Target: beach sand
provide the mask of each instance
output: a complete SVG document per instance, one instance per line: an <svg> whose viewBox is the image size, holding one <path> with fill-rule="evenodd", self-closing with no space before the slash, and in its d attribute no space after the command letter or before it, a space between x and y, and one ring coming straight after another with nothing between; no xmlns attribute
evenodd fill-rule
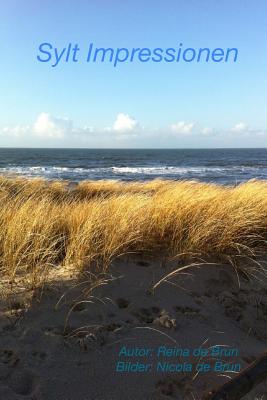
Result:
<svg viewBox="0 0 267 400"><path fill-rule="evenodd" d="M30 293L20 292L19 282L12 292L1 304L0 333L0 399L14 400L143 400L200 399L206 393L232 378L238 372L196 372L193 368L202 363L209 364L212 369L219 360L242 369L266 351L267 335L267 296L266 281L258 280L249 281L245 275L237 273L231 265L209 265L197 266L182 270L152 289L162 278L179 266L178 262L169 265L136 257L121 259L112 264L107 273L96 278L91 271L78 278L74 270L55 268L42 290L36 290L30 302ZM169 364L192 364L193 372L164 372L156 370L159 362ZM266 399L267 387L266 381L243 399ZM131 363L118 365L148 370L141 372L117 372L118 362ZM228 353L211 357L211 350L214 345L225 346L216 349L229 349ZM171 349L189 349L189 356L169 356ZM199 349L208 349L208 355L197 356ZM124 351L132 351L137 356L123 356Z"/></svg>

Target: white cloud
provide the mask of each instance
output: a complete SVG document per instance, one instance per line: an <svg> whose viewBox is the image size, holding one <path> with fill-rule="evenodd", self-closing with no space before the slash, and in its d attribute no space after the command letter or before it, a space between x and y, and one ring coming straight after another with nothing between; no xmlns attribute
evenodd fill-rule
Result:
<svg viewBox="0 0 267 400"><path fill-rule="evenodd" d="M113 130L116 132L121 133L134 131L134 129L138 126L138 122L127 114L121 113L120 112L117 116L115 121L113 125Z"/></svg>
<svg viewBox="0 0 267 400"><path fill-rule="evenodd" d="M30 132L30 126L28 125L22 126L24 125L17 125L15 126L7 126L1 129L0 134L12 137L17 138L21 137Z"/></svg>
<svg viewBox="0 0 267 400"><path fill-rule="evenodd" d="M180 121L176 123L171 125L170 128L174 133L179 134L186 135L191 133L195 124L192 122L187 123L184 121Z"/></svg>
<svg viewBox="0 0 267 400"><path fill-rule="evenodd" d="M214 128L209 127L205 127L201 129L200 133L204 136L210 136L214 134L215 132Z"/></svg>
<svg viewBox="0 0 267 400"><path fill-rule="evenodd" d="M37 136L45 138L54 138L59 139L64 138L66 134L72 131L72 123L69 119L65 118L54 117L47 113L42 112L37 118L33 126L33 131Z"/></svg>
<svg viewBox="0 0 267 400"><path fill-rule="evenodd" d="M244 123L244 122L240 122L236 124L231 128L232 133L233 132L240 133L246 131L248 128L247 124Z"/></svg>

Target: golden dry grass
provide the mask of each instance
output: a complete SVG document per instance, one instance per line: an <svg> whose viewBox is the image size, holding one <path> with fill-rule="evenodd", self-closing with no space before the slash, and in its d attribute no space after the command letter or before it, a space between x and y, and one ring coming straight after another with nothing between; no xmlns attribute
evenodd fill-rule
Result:
<svg viewBox="0 0 267 400"><path fill-rule="evenodd" d="M0 270L12 279L19 274L28 271L34 286L53 265L71 265L80 270L94 264L105 270L112 260L124 254L139 253L156 257L173 257L180 253L219 254L249 254L265 247L267 235L267 181L250 181L235 187L227 187L190 181L172 181L156 180L148 182L125 183L113 181L83 182L73 187L66 182L48 182L44 180L0 177Z"/></svg>

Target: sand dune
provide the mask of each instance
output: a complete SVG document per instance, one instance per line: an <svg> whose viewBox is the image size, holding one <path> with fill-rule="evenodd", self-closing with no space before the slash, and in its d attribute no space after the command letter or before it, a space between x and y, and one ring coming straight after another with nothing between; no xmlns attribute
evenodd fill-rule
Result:
<svg viewBox="0 0 267 400"><path fill-rule="evenodd" d="M267 182L253 181L234 187L226 187L196 182L179 182L159 180L126 184L114 181L86 182L75 185L65 182L52 182L1 177L0 182L0 263L1 280L0 351L0 398L8 400L135 400L199 399L210 390L227 381L265 351L267 339L266 239L267 229ZM265 383L246 396L246 400L263 399L267 392Z"/></svg>
<svg viewBox="0 0 267 400"><path fill-rule="evenodd" d="M226 366L240 365L242 369L266 350L267 330L267 298L266 281L249 281L242 275L238 278L231 265L216 265L193 267L164 281L153 290L156 283L173 270L174 265L170 266L137 258L132 260L121 260L112 265L109 271L96 279L87 272L78 282L75 272L57 270L45 287L40 301L40 292L36 291L32 303L27 306L27 298L13 295L9 299L9 310L2 304L0 340L0 398L7 399L92 400L149 399L153 400L182 399L198 399L209 390L230 379L237 372L213 372L189 372L182 369L174 372L157 370L158 363L172 365L196 364L202 362L209 363L213 366L219 362ZM220 352L204 357L181 356L178 349L209 349L220 344ZM267 392L267 383L261 385L244 399L264 399ZM153 365L146 371L136 371L138 365Z"/></svg>

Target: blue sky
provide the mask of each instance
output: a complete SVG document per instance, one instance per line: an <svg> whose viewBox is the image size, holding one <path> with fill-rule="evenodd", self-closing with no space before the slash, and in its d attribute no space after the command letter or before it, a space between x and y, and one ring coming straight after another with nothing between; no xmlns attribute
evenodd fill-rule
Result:
<svg viewBox="0 0 267 400"><path fill-rule="evenodd" d="M104 0L92 1L33 1L10 0L1 5L0 43L1 47L0 80L0 146L59 147L263 147L267 145L266 79L267 61L266 2L262 0L255 2L244 0L217 2L213 0L113 1ZM48 63L37 62L38 46L44 42L49 42L60 50L70 43L79 45L82 54L86 53L89 43L93 42L98 47L150 47L176 47L182 42L184 47L239 48L238 62L231 63L122 63L116 69L109 63L63 63L54 68Z"/></svg>

